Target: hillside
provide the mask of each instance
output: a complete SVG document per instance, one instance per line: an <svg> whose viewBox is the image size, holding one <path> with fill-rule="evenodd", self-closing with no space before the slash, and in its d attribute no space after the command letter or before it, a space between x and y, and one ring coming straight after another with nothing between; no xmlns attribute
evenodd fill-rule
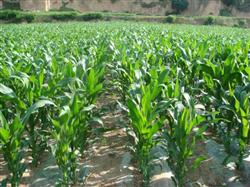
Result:
<svg viewBox="0 0 250 187"><path fill-rule="evenodd" d="M218 15L242 17L250 17L250 0L38 0L0 0L0 7L5 8L14 5L19 8L25 10L46 10L73 9L82 12L104 11L113 12L126 12L142 14L147 15L163 15L176 13L184 15L192 16L207 15Z"/></svg>

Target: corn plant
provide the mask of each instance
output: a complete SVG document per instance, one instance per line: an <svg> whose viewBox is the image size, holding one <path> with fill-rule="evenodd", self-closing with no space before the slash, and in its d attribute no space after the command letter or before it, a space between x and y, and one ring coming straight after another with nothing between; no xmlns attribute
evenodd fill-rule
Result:
<svg viewBox="0 0 250 187"><path fill-rule="evenodd" d="M151 79L147 84L142 82L142 79L139 85L136 83L130 87L134 88L130 90L130 94L128 97L126 104L128 108L129 114L131 121L132 128L135 134L136 152L137 150L138 157L140 161L140 167L145 179L145 185L149 178L149 169L148 165L150 157L149 153L150 153L151 148L155 145L155 141L153 139L154 136L159 130L162 126L162 119L160 119L159 114L161 111L161 109L170 105L170 102L165 103L163 102L158 102L157 99L160 96L162 89L160 85L165 82L166 78L166 71L161 71L157 72L152 68L150 73Z"/></svg>
<svg viewBox="0 0 250 187"><path fill-rule="evenodd" d="M247 144L249 140L249 114L250 116L249 109L249 101L250 95L249 97L248 90L250 90L246 87L241 87L237 86L235 90L231 88L230 87L229 93L228 100L224 100L225 104L220 107L221 110L223 114L231 114L228 116L224 116L227 120L227 128L224 130L228 137L230 137L228 144L226 144L228 153L230 153L230 155L234 155L238 156L238 161L236 162L239 169L243 167L242 163L243 157L245 153ZM234 145L236 143L239 145Z"/></svg>
<svg viewBox="0 0 250 187"><path fill-rule="evenodd" d="M187 164L188 159L192 155L195 147L196 139L201 136L202 131L203 132L204 128L200 128L197 133L193 129L198 126L205 121L205 118L201 116L196 114L193 109L188 107L182 106L181 107L179 102L178 104L173 110L169 110L169 116L167 117L168 121L167 120L168 125L164 132L164 137L166 138L168 147L167 148L168 153L169 157L169 163L175 174L177 181L178 186L184 186L186 172L188 171Z"/></svg>
<svg viewBox="0 0 250 187"><path fill-rule="evenodd" d="M75 183L76 177L76 170L77 166L76 161L76 152L75 154L76 149L72 144L74 137L74 130L69 121L69 115L66 113L69 111L62 111L57 121L54 120L53 123L55 130L52 134L54 139L56 143L55 148L53 148L52 152L56 160L57 164L62 172L62 179L61 184L64 185L68 185L72 183Z"/></svg>
<svg viewBox="0 0 250 187"><path fill-rule="evenodd" d="M200 64L200 68L203 72L204 77L203 78L205 87L204 91L208 94L203 98L208 98L206 105L208 109L208 107L214 107L214 110L221 112L215 117L224 119L223 121L215 124L214 127L223 143L227 152L228 152L229 156L225 159L224 163L226 163L230 156L238 155L238 159L237 163L238 167L242 161L242 156L243 156L246 144L246 140L248 139L248 108L248 99L246 85L246 76L242 73L240 64L235 63L235 56L231 54L226 58L224 63L214 64L208 60L205 64ZM238 89L242 86L246 88L242 89ZM240 108L244 106L244 109Z"/></svg>
<svg viewBox="0 0 250 187"><path fill-rule="evenodd" d="M109 64L111 71L112 69L113 81L113 85L115 85L118 89L118 90L123 102L127 101L126 100L126 93L129 89L129 86L135 82L138 77L136 77L136 72L140 73L140 70L138 70L139 64L138 62L134 63L130 62L131 61L127 62L126 59L121 60L123 61L119 61L113 64Z"/></svg>
<svg viewBox="0 0 250 187"><path fill-rule="evenodd" d="M87 135L88 131L87 112L93 109L93 105L89 106L85 103L79 98L84 99L81 97L79 97L79 93L74 93L70 99L69 105L63 106L58 117L58 118L52 120L53 126L52 136L56 143L52 147L52 152L60 169L62 172L62 179L61 183L65 185L74 184L76 181L77 156L77 151L84 151L85 142L88 134Z"/></svg>
<svg viewBox="0 0 250 187"><path fill-rule="evenodd" d="M97 97L102 89L103 88L103 84L104 70L105 70L103 65L102 64L98 64L93 67L89 67L91 68L86 72L85 78L87 99L89 103L90 104L94 104L96 101Z"/></svg>
<svg viewBox="0 0 250 187"><path fill-rule="evenodd" d="M238 120L240 127L239 133L240 145L239 157L238 162L238 166L239 168L242 167L242 161L245 155L247 144L249 140L250 121L250 96L249 91L247 94L247 90L242 89L238 88L240 90L236 90L235 97L235 107L238 117L237 121Z"/></svg>
<svg viewBox="0 0 250 187"><path fill-rule="evenodd" d="M43 135L41 134L44 129L41 118L43 116L44 118L44 114L42 108L44 107L51 106L55 106L55 105L52 101L44 99L42 100L40 100L35 103L30 107L28 109L22 119L22 123L25 124L25 128L29 135L29 147L31 150L31 155L33 159L32 163L37 167L39 156L45 148L46 144L44 146L44 142L42 141L43 137L42 138ZM49 108L46 109L49 110ZM39 111L40 108L40 113Z"/></svg>
<svg viewBox="0 0 250 187"><path fill-rule="evenodd" d="M10 173L10 178L9 178L11 185L11 186L15 187L19 186L22 176L26 168L25 164L21 162L24 157L23 154L22 137L24 130L24 126L21 121L19 117L16 117L13 121L9 122L6 120L1 111L0 113L0 136L1 148L3 152L4 159L7 163L7 166ZM6 182L3 182L2 185L6 184Z"/></svg>
<svg viewBox="0 0 250 187"><path fill-rule="evenodd" d="M16 113L23 115L27 114L28 110L36 110L44 106L37 106L41 104L40 98L41 99L43 94L49 95L48 90L44 91L43 87L44 81L44 70L38 71L38 75L33 75L29 76L24 72L18 72L18 66L13 72L9 72L9 77L7 82L13 89L14 87L15 92L11 88L4 86L6 85L1 84L0 88L3 95L2 98L6 100L3 102L3 106L8 105L8 114L12 115ZM34 111L30 112L29 118L25 117L25 129L29 135L29 146L32 152L31 155L33 159L32 162L34 166L37 166L38 164L39 155L42 153L46 146L46 142L44 141L44 137L43 133L46 131L48 126L46 125L49 113L49 110L42 110L41 108L39 113L34 114ZM24 69L26 72L25 68L29 65L26 65Z"/></svg>

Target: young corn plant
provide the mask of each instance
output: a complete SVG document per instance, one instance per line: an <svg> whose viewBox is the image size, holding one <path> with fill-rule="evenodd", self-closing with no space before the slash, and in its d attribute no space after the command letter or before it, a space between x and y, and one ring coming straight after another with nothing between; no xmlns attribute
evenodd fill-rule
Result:
<svg viewBox="0 0 250 187"><path fill-rule="evenodd" d="M73 144L72 143L74 138L74 130L73 126L71 126L70 122L69 109L65 109L65 111L61 111L61 113L58 120L53 120L53 125L55 130L52 133L56 146L52 148L52 154L53 154L60 169L62 173L62 178L59 182L60 185L67 185L74 184L76 181L76 170L77 166L76 155L76 147L71 145Z"/></svg>
<svg viewBox="0 0 250 187"><path fill-rule="evenodd" d="M187 163L188 159L191 157L195 148L196 139L201 136L202 132L203 132L204 128L200 128L198 131L194 131L194 128L201 124L201 123L205 121L205 118L201 116L196 114L193 108L183 106L178 102L177 105L173 110L169 110L169 116L167 117L168 125L164 132L164 136L167 141L167 149L169 157L169 163L175 174L177 181L178 186L183 187L185 183L185 178L187 170L188 172ZM198 157L197 161L200 159Z"/></svg>
<svg viewBox="0 0 250 187"><path fill-rule="evenodd" d="M159 94L161 90L157 80L152 80L149 85L145 85L141 84L138 89L139 94L136 94L136 90L134 96L130 96L127 100L127 106L129 111L129 115L131 122L132 128L135 134L136 152L137 150L138 157L140 164L140 168L144 176L145 181L147 184L149 177L149 169L148 165L149 159L149 154L151 149L154 144L153 137L158 131L161 127L161 122L158 118L158 113L159 113L157 104L156 99Z"/></svg>
<svg viewBox="0 0 250 187"><path fill-rule="evenodd" d="M8 169L10 173L10 177L9 180L12 187L18 187L20 184L21 179L26 167L24 163L22 163L23 156L22 137L24 130L24 126L21 121L19 117L17 117L11 122L7 122L7 121L1 112L0 113L0 141L1 149L3 153L4 159L6 161ZM4 181L2 181L2 186L7 186L7 183L8 179Z"/></svg>
<svg viewBox="0 0 250 187"><path fill-rule="evenodd" d="M62 178L60 182L61 185L68 185L75 184L77 178L76 174L77 162L77 153L80 149L80 151L84 151L84 147L87 136L88 131L87 114L93 109L93 105L87 106L87 104L83 102L82 98L79 93L74 93L70 99L69 105L63 106L57 119L52 120L53 126L52 136L55 143L52 147L52 152L60 169L62 173Z"/></svg>
<svg viewBox="0 0 250 187"><path fill-rule="evenodd" d="M11 88L5 85L0 83L0 107L4 109L2 111L3 113L7 119L10 119L15 116L13 115L16 113L24 113L26 109L26 105L25 104L16 94Z"/></svg>
<svg viewBox="0 0 250 187"><path fill-rule="evenodd" d="M44 84L45 78L44 71L43 69L39 71L38 70L37 75L32 75L28 76L26 73L13 70L9 76L8 84L13 88L14 88L15 92L10 88L2 84L0 86L0 94L2 92L1 101L5 101L2 104L4 108L8 108L8 112L2 111L5 113L12 115L19 112L23 116L27 114L30 116L26 116L23 124L25 124L25 129L28 133L28 137L29 147L31 150L32 162L34 166L38 166L39 155L42 153L46 146L46 141L44 141L45 131L47 131L49 115L50 113L49 107L44 110L43 111L44 105L51 105L48 103L41 104L46 100L42 95L49 95L48 89L44 89ZM24 66L24 71L29 71L25 69L28 65ZM39 112L34 112L40 108Z"/></svg>
<svg viewBox="0 0 250 187"><path fill-rule="evenodd" d="M119 92L118 93L121 97L122 101L125 102L126 100L126 96L130 86L132 84L138 79L138 75L136 78L136 74L140 73L139 66L140 68L139 62L135 62L135 63L128 61L125 60L127 59L122 59L122 61L115 62L114 64L110 64L110 68L112 71L114 81L113 85L117 85L115 86L117 87ZM123 58L125 58L124 56Z"/></svg>
<svg viewBox="0 0 250 187"><path fill-rule="evenodd" d="M46 137L44 137L43 131L48 130L44 125L46 125L42 123L45 119L42 119L42 117L46 117L46 119L49 119L49 118L48 114L50 110L50 106L55 106L55 105L52 101L47 99L43 99L38 101L28 108L22 119L22 123L25 124L25 128L29 135L29 147L31 150L32 162L34 166L37 166L39 162L39 158L41 153L42 153L45 148L47 143L42 140Z"/></svg>
<svg viewBox="0 0 250 187"><path fill-rule="evenodd" d="M104 72L105 70L103 65L97 65L95 66L90 68L86 73L85 78L86 86L87 102L88 100L89 104L94 104L96 101L96 99L100 92L103 88L103 83Z"/></svg>
<svg viewBox="0 0 250 187"><path fill-rule="evenodd" d="M215 64L208 60L204 64L200 64L199 70L202 70L203 80L203 93L207 94L202 98L207 98L206 109L211 108L214 110L219 112L216 116L216 118L220 118L224 120L214 125L214 129L219 136L223 143L226 151L229 155L224 161L225 164L231 156L238 156L238 167L242 161L242 156L244 152L246 144L246 140L248 137L248 120L248 102L247 85L247 80L246 82L247 77L241 69L243 68L240 64L235 61L235 56L231 54L227 56L224 62ZM242 89L245 91L240 91L242 86L247 88ZM245 72L247 73L249 69L245 68Z"/></svg>
<svg viewBox="0 0 250 187"><path fill-rule="evenodd" d="M249 101L250 99L249 88L245 87L238 86L234 89L230 88L229 91L229 95L227 100L223 100L225 104L220 107L222 115L223 114L224 114L223 118L227 119L227 127L225 130L228 137L230 137L229 142L226 149L229 154L229 157L225 159L225 163L230 156L230 155L234 155L238 157L238 159L236 163L239 169L240 168L244 167L242 163L244 155L245 155L246 147L249 140L249 136L250 122L249 123L250 115L250 106ZM225 115L228 114L230 115Z"/></svg>
<svg viewBox="0 0 250 187"><path fill-rule="evenodd" d="M249 140L250 121L250 96L249 91L247 94L246 90L242 90L240 91L236 91L235 96L235 107L238 117L237 121L238 121L240 125L239 136L240 141L239 142L240 148L238 160L238 168L240 168L244 167L242 162L246 152L246 148L248 144Z"/></svg>
<svg viewBox="0 0 250 187"><path fill-rule="evenodd" d="M234 60L234 56L230 54L227 58L223 63L219 63L215 64L208 60L204 63L200 63L198 69L201 73L199 74L203 77L202 84L203 90L208 93L208 95L210 102L208 105L212 105L216 110L222 105L224 97L226 92L229 88L229 84L233 89L237 85L241 85L243 81L242 74L237 64ZM207 106L210 107L212 106Z"/></svg>

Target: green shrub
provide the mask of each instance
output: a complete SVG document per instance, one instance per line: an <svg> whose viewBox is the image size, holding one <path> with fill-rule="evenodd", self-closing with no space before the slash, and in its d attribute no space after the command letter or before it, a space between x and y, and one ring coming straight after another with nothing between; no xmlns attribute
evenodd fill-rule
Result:
<svg viewBox="0 0 250 187"><path fill-rule="evenodd" d="M211 16L210 16L205 20L204 24L207 25L213 25L215 22L215 18Z"/></svg>
<svg viewBox="0 0 250 187"><path fill-rule="evenodd" d="M58 13L50 14L50 15L52 18L53 19L61 21L70 20L76 19L77 15L77 13L75 12L60 12L62 13Z"/></svg>
<svg viewBox="0 0 250 187"><path fill-rule="evenodd" d="M19 14L17 17L17 21L28 21L26 22L31 23L35 18L36 17L32 14Z"/></svg>
<svg viewBox="0 0 250 187"><path fill-rule="evenodd" d="M60 7L59 11L63 11L76 12L74 9L67 7Z"/></svg>
<svg viewBox="0 0 250 187"><path fill-rule="evenodd" d="M3 20L13 22L18 22L27 21L28 23L32 22L35 18L34 14L30 13L20 12L22 11L7 10L3 10L1 11L0 12L0 20Z"/></svg>
<svg viewBox="0 0 250 187"><path fill-rule="evenodd" d="M15 19L17 16L18 12L17 11L9 10L4 10L0 11L0 19L3 20L8 20Z"/></svg>
<svg viewBox="0 0 250 187"><path fill-rule="evenodd" d="M176 18L175 16L170 16L172 15L166 17L166 22L169 23L174 23Z"/></svg>
<svg viewBox="0 0 250 187"><path fill-rule="evenodd" d="M36 17L32 14L28 14L25 16L25 20L29 23L31 23L35 18Z"/></svg>
<svg viewBox="0 0 250 187"><path fill-rule="evenodd" d="M103 15L100 13L90 13L86 14L80 15L78 19L80 20L87 21L95 20L99 20L103 19Z"/></svg>
<svg viewBox="0 0 250 187"><path fill-rule="evenodd" d="M241 27L245 27L246 23L246 20L239 20L238 22L238 26Z"/></svg>
<svg viewBox="0 0 250 187"><path fill-rule="evenodd" d="M232 15L230 11L226 9L221 9L219 13L220 16L231 16Z"/></svg>

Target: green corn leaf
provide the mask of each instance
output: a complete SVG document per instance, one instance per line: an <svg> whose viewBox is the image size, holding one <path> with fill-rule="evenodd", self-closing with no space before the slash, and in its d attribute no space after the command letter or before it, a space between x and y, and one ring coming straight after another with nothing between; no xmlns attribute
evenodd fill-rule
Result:
<svg viewBox="0 0 250 187"><path fill-rule="evenodd" d="M63 106L63 108L60 112L59 117L60 121L59 119L60 123L65 124L67 123L72 114L71 113L69 106Z"/></svg>
<svg viewBox="0 0 250 187"><path fill-rule="evenodd" d="M0 112L0 123L1 127L5 128L6 130L8 128L8 124L6 119L1 111Z"/></svg>
<svg viewBox="0 0 250 187"><path fill-rule="evenodd" d="M143 121L143 117L137 106L135 102L130 99L127 102L127 104L129 111L130 116L133 122L134 123L136 124L135 127L137 131L140 131L142 129Z"/></svg>
<svg viewBox="0 0 250 187"><path fill-rule="evenodd" d="M97 84L99 85L96 85L94 89L93 88L92 92L89 93L92 95L93 95L100 92L101 91L103 87L102 84Z"/></svg>
<svg viewBox="0 0 250 187"><path fill-rule="evenodd" d="M7 129L1 128L0 129L0 138L3 143L7 143L9 141L10 135L9 131L5 130Z"/></svg>
<svg viewBox="0 0 250 187"><path fill-rule="evenodd" d="M17 72L17 73L13 75L12 74L10 78L13 78L18 80L24 85L22 86L28 87L29 83L29 77L26 73L22 72Z"/></svg>
<svg viewBox="0 0 250 187"><path fill-rule="evenodd" d="M212 67L208 65L204 64L200 64L200 70L203 72L208 74L213 77L215 76L214 73L214 71Z"/></svg>
<svg viewBox="0 0 250 187"><path fill-rule="evenodd" d="M238 113L240 110L240 103L236 98L235 101L235 108Z"/></svg>
<svg viewBox="0 0 250 187"><path fill-rule="evenodd" d="M193 168L194 170L198 168L200 166L201 162L205 160L207 158L204 156L198 156L200 157L196 158L192 166L192 170Z"/></svg>
<svg viewBox="0 0 250 187"><path fill-rule="evenodd" d="M51 105L52 106L56 106L52 101L48 100L39 100L30 107L28 109L24 116L23 115L22 122L23 124L26 123L26 122L29 118L31 114L37 111L37 109L41 108L45 106Z"/></svg>
<svg viewBox="0 0 250 187"><path fill-rule="evenodd" d="M158 82L160 83L158 84L162 84L165 83L168 79L168 75L167 77L168 73L167 70L165 70L161 72L159 76Z"/></svg>
<svg viewBox="0 0 250 187"><path fill-rule="evenodd" d="M16 98L17 97L13 90L10 88L0 83L0 93L2 93L2 94L7 96L11 98Z"/></svg>
<svg viewBox="0 0 250 187"><path fill-rule="evenodd" d="M42 87L44 80L44 70L41 70L39 74L39 75L38 79L40 88L42 88Z"/></svg>
<svg viewBox="0 0 250 187"><path fill-rule="evenodd" d="M23 130L24 128L21 122L19 117L16 117L13 122L11 126L10 124L10 130L11 134L17 133L20 134Z"/></svg>
<svg viewBox="0 0 250 187"><path fill-rule="evenodd" d="M96 108L96 106L92 104L88 106L83 108L82 111L88 112L89 111L94 110L92 109Z"/></svg>
<svg viewBox="0 0 250 187"><path fill-rule="evenodd" d="M174 96L175 98L179 98L181 94L180 90L179 79L177 78L175 85L174 92Z"/></svg>
<svg viewBox="0 0 250 187"><path fill-rule="evenodd" d="M250 67L246 67L245 70L247 72L248 76L248 80L250 81Z"/></svg>
<svg viewBox="0 0 250 187"><path fill-rule="evenodd" d="M52 119L52 124L55 129L56 129L57 133L60 132L61 127L59 122L55 120Z"/></svg>
<svg viewBox="0 0 250 187"><path fill-rule="evenodd" d="M79 103L78 97L75 93L72 105L73 110L71 111L73 111L73 115L74 115L78 114L79 110L80 110L79 105L78 101Z"/></svg>
<svg viewBox="0 0 250 187"><path fill-rule="evenodd" d="M245 112L240 108L241 117L241 121L243 126L242 131L242 135L244 138L248 138L249 128L250 125L248 124L248 120Z"/></svg>

